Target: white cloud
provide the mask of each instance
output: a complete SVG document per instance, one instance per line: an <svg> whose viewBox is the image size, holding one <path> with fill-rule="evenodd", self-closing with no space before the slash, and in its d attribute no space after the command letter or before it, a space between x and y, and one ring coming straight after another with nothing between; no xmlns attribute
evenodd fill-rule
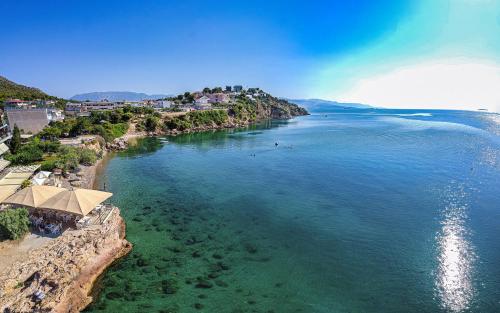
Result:
<svg viewBox="0 0 500 313"><path fill-rule="evenodd" d="M500 64L490 63L478 60L463 59L429 61L395 69L389 72L358 80L351 88L336 97L340 100L352 102L368 103L376 106L406 108L474 109L485 108L491 111L500 112Z"/></svg>

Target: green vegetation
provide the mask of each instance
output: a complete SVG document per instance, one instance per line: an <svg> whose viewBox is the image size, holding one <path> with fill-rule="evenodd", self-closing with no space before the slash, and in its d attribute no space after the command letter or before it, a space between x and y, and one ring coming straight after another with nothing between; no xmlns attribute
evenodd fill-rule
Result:
<svg viewBox="0 0 500 313"><path fill-rule="evenodd" d="M21 136L20 131L17 125L14 125L14 127L11 141L10 142L10 149L12 152L13 153L17 153L21 145Z"/></svg>
<svg viewBox="0 0 500 313"><path fill-rule="evenodd" d="M244 96L239 96L235 104L230 107L229 112L236 120L241 121L247 121L254 122L257 118L257 104L253 102Z"/></svg>
<svg viewBox="0 0 500 313"><path fill-rule="evenodd" d="M228 121L228 114L226 110L209 110L207 111L195 111L189 112L184 115L173 117L166 119L164 125L167 130L171 130L176 129L182 131L192 128L197 127L221 125Z"/></svg>
<svg viewBox="0 0 500 313"><path fill-rule="evenodd" d="M67 172L76 169L79 164L88 165L94 165L98 158L98 154L94 150L87 148L63 146L60 143L57 139L49 140L40 138L39 136L35 136L29 141L21 146L16 153L12 153L5 155L5 158L10 161L13 165L26 165L40 162L42 170L52 171L55 168L60 168Z"/></svg>
<svg viewBox="0 0 500 313"><path fill-rule="evenodd" d="M144 129L149 132L154 132L160 124L160 119L158 116L152 115L148 115L145 120L144 123Z"/></svg>
<svg viewBox="0 0 500 313"><path fill-rule="evenodd" d="M26 234L28 233L30 224L28 210L25 208L18 208L16 209L8 209L0 212L0 240L14 240L22 238Z"/></svg>
<svg viewBox="0 0 500 313"><path fill-rule="evenodd" d="M22 182L21 187L21 189L23 189L27 187L31 186L31 184L32 184L30 179L26 179Z"/></svg>
<svg viewBox="0 0 500 313"><path fill-rule="evenodd" d="M14 165L25 165L40 161L43 159L43 151L37 145L30 143L22 146L17 153L8 154L4 157L8 160Z"/></svg>
<svg viewBox="0 0 500 313"><path fill-rule="evenodd" d="M92 112L90 117L86 117L68 118L62 121L53 122L38 134L39 137L48 140L55 140L59 138L72 137L90 134L99 135L103 137L106 142L110 142L116 138L123 136L128 130L128 121L135 115L125 108L112 111L96 111Z"/></svg>
<svg viewBox="0 0 500 313"><path fill-rule="evenodd" d="M37 88L29 87L15 83L9 80L4 77L0 76L0 101L4 101L4 100L13 98L17 98L25 100L33 100L37 99L50 100L48 99L56 100L56 97L50 96L38 89Z"/></svg>

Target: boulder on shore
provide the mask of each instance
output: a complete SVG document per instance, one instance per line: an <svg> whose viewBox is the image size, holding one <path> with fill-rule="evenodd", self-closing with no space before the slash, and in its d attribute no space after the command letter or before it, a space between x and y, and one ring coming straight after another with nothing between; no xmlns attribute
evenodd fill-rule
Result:
<svg viewBox="0 0 500 313"><path fill-rule="evenodd" d="M118 151L127 149L128 145L128 142L123 138L117 138L110 142L106 143L106 148L111 151Z"/></svg>

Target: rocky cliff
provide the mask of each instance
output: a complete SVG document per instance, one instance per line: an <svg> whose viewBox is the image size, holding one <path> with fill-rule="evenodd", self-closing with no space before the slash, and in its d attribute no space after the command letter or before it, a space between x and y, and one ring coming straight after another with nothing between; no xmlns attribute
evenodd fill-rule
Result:
<svg viewBox="0 0 500 313"><path fill-rule="evenodd" d="M90 292L94 282L98 277L112 262L128 253L132 246L124 239L125 233L125 225L117 209L115 209L103 225L91 226L81 230L68 230L62 235L43 246L30 252L28 257L15 263L8 268L0 269L0 312L79 312L91 302ZM35 294L41 292L45 296L40 300L36 299Z"/></svg>
<svg viewBox="0 0 500 313"><path fill-rule="evenodd" d="M307 110L295 104L291 103L286 100L276 98L269 95L265 97L260 97L256 98L252 101L245 100L246 105L256 107L257 119L290 119L297 116L301 116L310 114L307 111Z"/></svg>

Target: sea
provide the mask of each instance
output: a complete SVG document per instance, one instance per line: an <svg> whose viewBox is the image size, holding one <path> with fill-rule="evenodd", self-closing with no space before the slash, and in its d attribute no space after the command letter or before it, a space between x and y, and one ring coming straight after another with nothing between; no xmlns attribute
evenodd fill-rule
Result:
<svg viewBox="0 0 500 313"><path fill-rule="evenodd" d="M500 312L500 115L483 112L429 110L339 109L296 118L286 121L270 120L246 128L141 139L127 150L113 155L99 177L99 188L115 193L110 201L119 207L127 225L127 238L133 245L133 251L110 268L96 284L93 302L85 312L166 312L263 313L314 312Z"/></svg>

